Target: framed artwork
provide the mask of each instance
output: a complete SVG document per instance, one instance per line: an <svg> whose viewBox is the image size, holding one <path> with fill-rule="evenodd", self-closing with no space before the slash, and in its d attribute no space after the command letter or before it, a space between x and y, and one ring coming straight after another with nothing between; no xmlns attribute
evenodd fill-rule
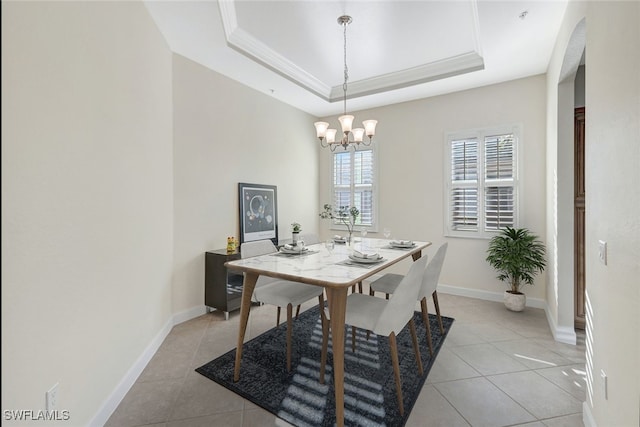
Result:
<svg viewBox="0 0 640 427"><path fill-rule="evenodd" d="M277 187L270 185L239 183L238 185L239 197L240 243L258 240L270 239L276 246L278 242L277 198Z"/></svg>

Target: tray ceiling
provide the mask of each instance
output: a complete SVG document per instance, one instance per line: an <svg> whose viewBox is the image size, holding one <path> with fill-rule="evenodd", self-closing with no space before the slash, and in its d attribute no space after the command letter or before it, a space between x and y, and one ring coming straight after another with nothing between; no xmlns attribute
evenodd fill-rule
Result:
<svg viewBox="0 0 640 427"><path fill-rule="evenodd" d="M244 84L317 116L335 114L342 110L344 69L343 28L337 22L338 17L346 13L354 20L347 28L347 50L349 110L353 111L457 91L543 73L546 69L566 5L566 1L486 1L482 0L430 1L270 1L227 0L223 1L150 1L145 4L173 51Z"/></svg>

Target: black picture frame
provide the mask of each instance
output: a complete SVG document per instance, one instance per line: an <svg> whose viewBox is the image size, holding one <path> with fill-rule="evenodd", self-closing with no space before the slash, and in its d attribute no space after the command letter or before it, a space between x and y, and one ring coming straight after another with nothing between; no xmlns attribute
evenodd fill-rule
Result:
<svg viewBox="0 0 640 427"><path fill-rule="evenodd" d="M268 239L278 246L277 186L272 185L256 184L248 183L238 183L238 189L239 211L240 235L240 243Z"/></svg>

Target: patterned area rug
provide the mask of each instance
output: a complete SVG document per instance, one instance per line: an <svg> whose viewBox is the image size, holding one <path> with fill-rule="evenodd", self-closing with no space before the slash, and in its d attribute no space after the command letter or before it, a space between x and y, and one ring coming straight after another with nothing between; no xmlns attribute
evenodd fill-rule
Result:
<svg viewBox="0 0 640 427"><path fill-rule="evenodd" d="M201 374L267 410L297 427L335 425L335 408L332 364L331 339L329 343L329 352L324 385L318 383L322 335L318 306L303 312L293 324L292 371L286 372L286 323L270 330L244 344L240 381L233 383L235 349L195 370ZM387 337L372 334L367 341L365 331L356 330L356 353L351 352L351 327L345 330L345 426L403 426L407 419L454 319L442 317L445 333L441 335L436 316L430 314L430 320L434 351L434 357L430 356L426 339L426 333L420 313L416 312L414 316L425 374L419 375L408 326L398 335L397 340L405 412L403 417L399 413L395 389L395 382Z"/></svg>

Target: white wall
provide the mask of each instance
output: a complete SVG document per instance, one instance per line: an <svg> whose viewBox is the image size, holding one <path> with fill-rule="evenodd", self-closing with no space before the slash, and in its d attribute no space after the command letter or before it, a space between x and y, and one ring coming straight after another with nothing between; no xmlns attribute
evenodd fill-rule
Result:
<svg viewBox="0 0 640 427"><path fill-rule="evenodd" d="M545 77L541 75L476 89L354 113L356 120L370 118L379 120L374 142L377 146L379 159L380 205L380 229L390 227L396 238L408 238L432 241L436 247L445 241L449 242L448 252L441 277L441 283L482 293L502 293L507 286L495 278L496 274L485 261L488 239L444 238L444 140L446 132L509 124L521 124L523 129L521 177L522 183L520 225L531 229L544 240L545 234ZM321 204L330 202L330 151L325 149L321 154L320 177ZM543 299L545 295L545 275L539 275L534 286L524 286L524 292L531 298ZM333 234L324 221L321 226L325 235ZM407 271L408 262L396 267L396 271ZM338 124L336 117L326 117L327 122Z"/></svg>
<svg viewBox="0 0 640 427"><path fill-rule="evenodd" d="M44 410L46 390L59 382L58 410L68 410L73 425L87 425L126 373L171 316L172 234L173 179L172 175L171 54L143 5L136 2L2 2L2 410ZM2 425L13 425L3 414Z"/></svg>
<svg viewBox="0 0 640 427"><path fill-rule="evenodd" d="M566 152L573 143L573 134L565 129L572 126L574 101L572 74L586 45L585 105L586 111L586 226L587 368L588 388L584 419L587 426L636 427L640 422L640 382L638 364L640 357L640 289L637 284L640 273L640 197L635 184L639 181L640 147L640 6L639 2L569 2L548 71L547 107L548 205L548 238L561 245L572 243L572 236L563 236L558 232L573 214L572 208L561 205L563 183L556 179L568 166ZM561 251L552 258L547 296L555 321L559 326L573 329L573 266ZM597 250L598 240L606 240L609 250L608 265L600 264ZM605 396L604 383L600 377L603 370L608 378L608 396Z"/></svg>
<svg viewBox="0 0 640 427"><path fill-rule="evenodd" d="M277 185L279 234L281 238L290 238L290 223L295 222L302 224L304 233L317 233L319 219L316 210L318 195L318 150L313 125L313 117L234 81L176 54L174 61L174 186L175 190L174 223L175 237L173 295L173 312L185 311L196 306L204 307L204 255L206 251L226 247L227 236L239 236L238 182Z"/></svg>
<svg viewBox="0 0 640 427"><path fill-rule="evenodd" d="M2 369L3 379L2 410L44 410L46 389L59 382L58 409L69 409L74 425L104 422L176 319L183 319L204 310L204 251L224 247L227 235L238 235L237 182L251 182L278 185L280 237L288 238L290 222L301 222L306 233L319 231L316 205L318 198L318 150L313 132L313 117L171 53L141 2L3 2L2 7L3 88L2 169Z"/></svg>
<svg viewBox="0 0 640 427"><path fill-rule="evenodd" d="M586 288L592 311L588 333L592 338L593 354L592 358L593 400L588 399L587 403L597 426L622 426L637 427L640 423L640 288L640 193L637 188L640 177L640 23L640 2L589 2L587 8L586 138ZM597 240L606 240L608 247L607 266L598 261ZM608 375L608 398L605 394L600 374L602 370Z"/></svg>
<svg viewBox="0 0 640 427"><path fill-rule="evenodd" d="M575 78L574 87L574 107L576 108L585 106L585 79L586 69L585 65L580 65L577 70Z"/></svg>

